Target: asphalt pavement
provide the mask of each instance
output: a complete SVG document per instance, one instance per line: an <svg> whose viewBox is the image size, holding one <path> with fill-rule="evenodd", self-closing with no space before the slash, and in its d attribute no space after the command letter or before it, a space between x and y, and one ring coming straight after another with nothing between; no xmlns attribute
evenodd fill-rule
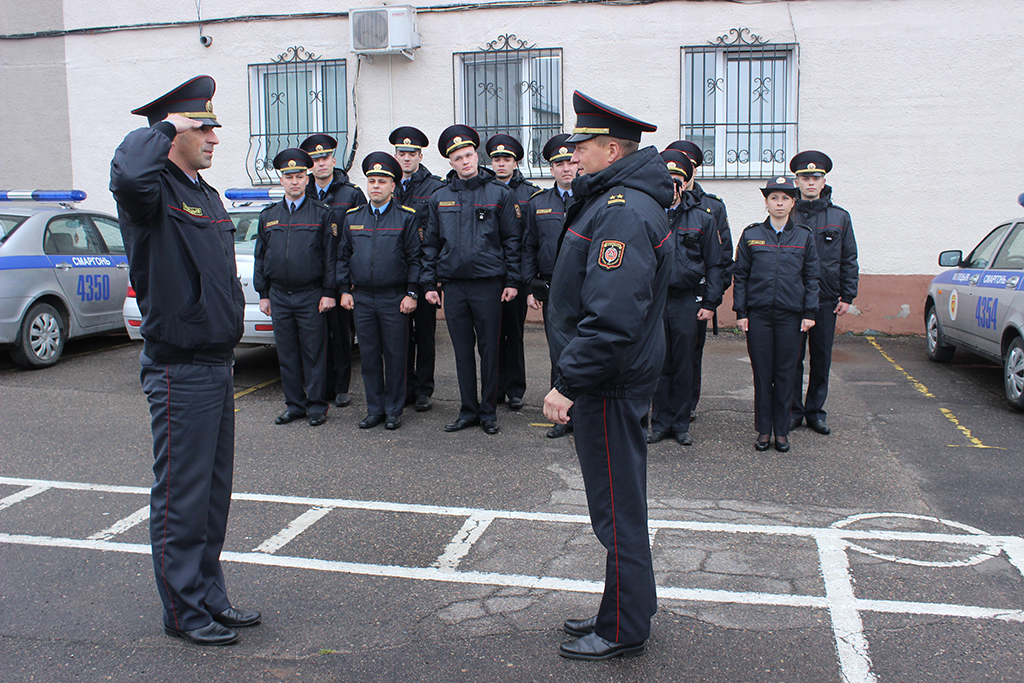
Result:
<svg viewBox="0 0 1024 683"><path fill-rule="evenodd" d="M962 352L945 366L927 361L922 338L838 337L828 405L831 436L797 429L788 454L754 452L753 392L744 339L730 330L707 340L702 397L689 448L668 440L650 447L648 481L652 541L660 605L644 656L595 664L565 660L556 655L562 620L594 613L602 585L603 551L591 532L572 437L549 440L541 405L547 386L547 353L541 327L527 327L528 387L522 412L499 409L500 434L442 431L459 406L451 345L441 322L434 410L406 413L401 430L357 429L366 408L356 362L350 407L330 410L325 426L272 424L284 405L273 348L240 349L236 369L235 491L224 557L229 590L235 605L263 611L263 625L243 630L237 646L201 649L164 635L148 549L148 495L152 458L147 405L138 383L138 346L119 336L71 342L64 359L52 369L25 372L0 359L0 681L317 681L669 681L799 683L850 682L1019 681L1024 667L1024 422L1002 399L1001 369Z"/></svg>

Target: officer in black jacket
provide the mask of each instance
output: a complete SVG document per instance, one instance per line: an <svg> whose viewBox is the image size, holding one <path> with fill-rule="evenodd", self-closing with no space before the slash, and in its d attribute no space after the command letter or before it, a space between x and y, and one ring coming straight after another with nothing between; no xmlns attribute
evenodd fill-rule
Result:
<svg viewBox="0 0 1024 683"><path fill-rule="evenodd" d="M354 321L360 341L362 374L367 398L367 415L359 424L360 428L369 429L384 421L387 430L399 429L406 395L405 373L409 316L417 307L421 246L415 209L397 204L392 194L402 173L398 160L384 152L373 152L364 158L362 166L371 203L348 210L342 225L336 278L341 292L341 306L354 312Z"/></svg>
<svg viewBox="0 0 1024 683"><path fill-rule="evenodd" d="M510 410L517 411L521 409L526 388L526 373L524 339L524 326L528 308L527 297L529 282L518 282L516 286L521 295L502 305L501 328L499 344L498 377L498 404L503 403L507 397ZM520 215L525 212L531 196L540 190L538 186L526 180L517 166L524 156L524 149L517 139L505 134L497 134L488 139L485 147L497 180L507 185L512 191L519 205Z"/></svg>
<svg viewBox="0 0 1024 683"><path fill-rule="evenodd" d="M800 193L794 209L794 216L814 232L820 262L819 303L815 326L805 335L805 341L801 345L794 386L794 394L790 429L797 428L805 418L809 427L820 434L829 434L831 430L826 421L826 412L823 407L826 399L837 316L845 315L857 294L859 274L857 247L849 213L831 202L832 188L826 184L825 176L832 168L832 160L822 152L809 150L798 153L791 161L790 168L796 175L796 185ZM808 386L805 400L803 396L803 361L808 347L810 352Z"/></svg>
<svg viewBox="0 0 1024 683"><path fill-rule="evenodd" d="M438 141L440 154L448 157L453 169L448 176L448 183L434 192L429 202L427 227L424 240L421 282L428 303L436 305L441 301L439 289L443 289L446 320L454 348L461 399L459 418L445 426L445 431L457 431L479 423L488 435L499 432L496 417L498 343L502 302L515 299L520 276L521 213L518 204L508 187L497 181L490 170L479 168L477 150L480 141L476 131L464 125L453 125L444 130ZM477 394L475 346L479 348L481 393Z"/></svg>
<svg viewBox="0 0 1024 683"><path fill-rule="evenodd" d="M699 201L701 208L711 210L722 246L723 284L723 294L731 285L731 272L733 260L733 246L726 208L723 200L716 195L706 192L695 180L695 175L686 184L684 189L695 194ZM696 416L696 408L700 397L702 370L702 357L706 340L707 320L699 320L696 341L697 346L693 358L693 369L691 413L691 422ZM665 148L681 151L688 156L695 169L703 164L704 156L699 146L689 140L677 140ZM713 333L717 335L717 312L712 316L713 326Z"/></svg>
<svg viewBox="0 0 1024 683"><path fill-rule="evenodd" d="M562 133L551 137L543 148L543 156L556 183L552 188L539 191L532 195L523 215L524 234L523 243L523 279L530 292L527 299L528 307L542 311L546 331L547 328L548 307L544 305L548 298L548 293L566 210L573 200L572 183L577 176L578 164L571 158L576 146L567 142L570 134ZM546 432L547 438L559 438L572 431L571 423L554 425ZM551 381L553 386L556 357L551 357Z"/></svg>
<svg viewBox="0 0 1024 683"><path fill-rule="evenodd" d="M238 640L235 628L255 625L261 619L259 612L231 608L220 560L230 504L234 445L233 350L243 334L244 298L235 267L233 238L234 228L217 192L198 173L211 166L219 126L211 105L216 83L208 76L198 76L132 113L148 117L150 127L130 132L115 152L110 171L110 189L118 205L119 222L130 266L130 277L142 315L141 383L150 404L155 479L151 494L150 533L156 585L163 604L163 622L166 632L200 645L224 645Z"/></svg>
<svg viewBox="0 0 1024 683"><path fill-rule="evenodd" d="M664 313L674 248L666 213L673 200L673 183L664 162L653 147L638 149L641 132L657 128L577 92L572 96L578 122L570 141L577 145L574 155L582 174L572 185L577 201L570 207L554 271L548 305L549 336L557 359L555 385L544 400L545 416L561 425L572 419L593 529L607 551L605 589L596 617L566 620L564 630L580 638L560 646L561 656L594 661L643 651L657 603L647 524L646 475L646 422L666 351Z"/></svg>
<svg viewBox="0 0 1024 683"><path fill-rule="evenodd" d="M403 125L390 133L389 141L395 148L395 156L402 168L402 178L395 191L395 196L400 204L416 210L419 236L422 242L426 225L428 201L433 192L444 184L440 178L434 175L422 164L423 154L422 150L430 144L427 136L417 128ZM431 409L434 384L436 315L437 307L421 300L409 318L410 328L407 354L406 391L406 404L413 404L417 412L424 412Z"/></svg>
<svg viewBox="0 0 1024 683"><path fill-rule="evenodd" d="M722 298L722 274L723 270L720 238L711 209L700 207L699 199L694 192L682 189L693 176L693 166L689 158L680 151L666 149L661 155L676 184L675 202L668 212L670 224L676 242L665 317L667 348L665 362L653 401L651 431L647 437L647 443L656 443L673 433L681 445L688 446L693 443L689 431L691 409L693 372L699 323L710 320Z"/></svg>
<svg viewBox="0 0 1024 683"><path fill-rule="evenodd" d="M335 306L335 273L337 224L325 204L308 196L305 191L312 158L301 149L289 148L276 155L273 163L280 173L285 198L263 210L260 215L255 248L253 285L260 297L259 309L272 318L286 408L275 420L276 425L286 424L308 414L310 426L319 426L325 422L328 404L324 397L326 374L327 330L323 314Z"/></svg>
<svg viewBox="0 0 1024 683"><path fill-rule="evenodd" d="M306 188L307 195L322 201L335 213L331 221L340 226L345 213L351 208L366 204L366 198L358 187L351 183L346 172L336 167L337 140L333 136L320 133L308 136L299 147L308 153L313 160L311 179ZM325 400L333 400L336 406L344 407L350 404L349 391L351 372L352 313L336 306L325 313L328 332L327 371L325 386Z"/></svg>
<svg viewBox="0 0 1024 683"><path fill-rule="evenodd" d="M734 308L740 329L747 333L747 343L753 374L755 398L755 423L758 433L755 450L767 450L774 432L776 451L785 452L791 450L788 438L793 382L801 335L813 327L818 306L818 274L819 264L814 237L808 227L793 223L791 215L797 191L790 179L779 177L769 181L762 190L769 216L762 222L747 226L739 240L734 268Z"/></svg>

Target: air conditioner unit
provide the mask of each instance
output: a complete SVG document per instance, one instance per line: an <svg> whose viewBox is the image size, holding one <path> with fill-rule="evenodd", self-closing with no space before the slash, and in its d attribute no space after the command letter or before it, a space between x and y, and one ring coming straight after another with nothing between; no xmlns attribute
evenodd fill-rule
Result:
<svg viewBox="0 0 1024 683"><path fill-rule="evenodd" d="M419 35L416 31L414 7L406 5L374 8L351 9L349 13L350 39L353 52L360 54L386 54L403 53L412 58L411 50L420 47Z"/></svg>

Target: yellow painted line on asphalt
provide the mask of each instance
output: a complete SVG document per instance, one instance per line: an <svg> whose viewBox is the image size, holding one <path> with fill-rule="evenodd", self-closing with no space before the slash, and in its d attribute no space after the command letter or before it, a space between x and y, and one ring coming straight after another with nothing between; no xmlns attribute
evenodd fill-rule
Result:
<svg viewBox="0 0 1024 683"><path fill-rule="evenodd" d="M244 396L255 392L261 389L276 383L280 381L280 376L277 377L244 390L235 393L233 397L236 400ZM234 412L238 412L240 409L236 407Z"/></svg>
<svg viewBox="0 0 1024 683"><path fill-rule="evenodd" d="M555 425L552 423L530 423L531 428L532 427L552 428Z"/></svg>
<svg viewBox="0 0 1024 683"><path fill-rule="evenodd" d="M872 336L865 337L873 347L900 372L904 375L914 388L926 397L937 398L925 385L914 378L889 355L882 348ZM952 447L991 448L1005 450L1005 448L988 446L984 445L982 441L973 435L969 429L960 423L957 417L947 408L939 408L940 412L962 433L969 442L969 445L951 444L946 445Z"/></svg>

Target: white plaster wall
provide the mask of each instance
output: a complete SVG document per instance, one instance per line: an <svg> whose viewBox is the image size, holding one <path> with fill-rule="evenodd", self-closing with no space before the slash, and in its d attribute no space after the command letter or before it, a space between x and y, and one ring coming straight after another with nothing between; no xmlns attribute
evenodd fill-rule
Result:
<svg viewBox="0 0 1024 683"><path fill-rule="evenodd" d="M244 166L248 143L247 64L268 62L288 47L299 45L326 58L348 58L349 87L356 86L359 148L354 171L365 152L388 148L387 135L394 126L411 123L426 131L432 142L453 119L452 52L471 51L510 32L540 48L562 47L565 126L572 128L571 93L576 88L660 126L644 140L661 148L679 136L680 46L704 44L741 26L771 42L799 44L799 148L826 150L837 164L829 177L836 201L852 213L860 247L862 272L869 274L935 273L937 251L946 248L969 248L1000 220L1024 214L1015 199L1024 188L1018 171L1024 139L1020 85L1024 80L1024 47L1015 18L1022 16L1024 0L963 3L956 0L811 0L754 4L680 1L641 6L568 5L454 12L420 12L417 20L423 46L412 62L401 56L380 56L359 65L348 49L348 22L343 18L207 24L204 31L215 38L211 49L199 46L197 26L66 37L69 111L75 185L87 190L95 208L113 208L106 189L109 158L126 132L145 123L127 112L193 75L207 72L218 80L215 110L225 125L208 179L219 189L248 184ZM160 21L188 21L196 18L195 0L169 0L155 9L148 3L65 2L64 17L66 28ZM721 180L701 183L727 201L734 232L765 215L757 181ZM204 0L203 18L279 13L280 3ZM301 12L336 11L379 3L354 0L343 7L335 2L304 2ZM424 154L427 167L442 176L450 169L433 146Z"/></svg>

